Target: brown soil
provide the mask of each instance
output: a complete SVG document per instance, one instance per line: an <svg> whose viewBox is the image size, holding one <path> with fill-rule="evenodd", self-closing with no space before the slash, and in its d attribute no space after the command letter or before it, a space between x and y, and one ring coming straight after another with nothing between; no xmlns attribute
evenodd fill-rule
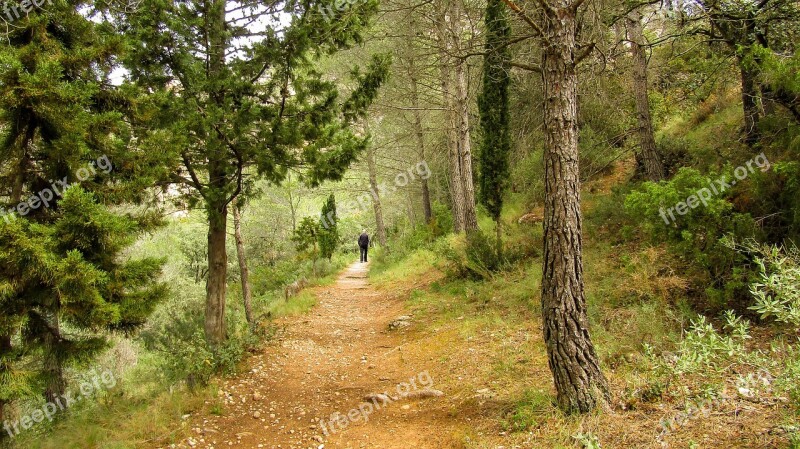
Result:
<svg viewBox="0 0 800 449"><path fill-rule="evenodd" d="M408 398L370 403L363 401L366 395L384 392L393 397L399 392L427 391L426 387L438 388L429 372L431 361L403 352L406 328L390 329L388 325L406 313L400 296L391 297L372 288L366 280L368 265L357 263L347 268L333 286L315 288L318 303L310 314L281 320L278 324L282 329L261 353L249 359L247 373L224 380L220 392L221 410L215 410L219 415L193 416L187 419L192 436L175 447L222 448L441 448L454 447L453 428L457 425L446 410L447 397ZM336 412L352 418L331 419Z"/></svg>

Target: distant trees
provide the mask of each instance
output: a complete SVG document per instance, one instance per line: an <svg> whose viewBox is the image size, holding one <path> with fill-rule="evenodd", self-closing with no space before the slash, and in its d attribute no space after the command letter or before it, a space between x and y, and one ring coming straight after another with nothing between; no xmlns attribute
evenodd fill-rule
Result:
<svg viewBox="0 0 800 449"><path fill-rule="evenodd" d="M463 43L462 38L464 31L462 23L463 5L461 0L438 0L434 3L435 13L435 27L440 56L440 82L444 107L448 154L448 163L455 232L477 230L477 216L475 206L475 193L473 176L469 112L470 107L468 86L469 75L465 58L461 57Z"/></svg>
<svg viewBox="0 0 800 449"><path fill-rule="evenodd" d="M367 72L353 71L355 87L347 98L340 98L336 84L325 80L313 65L321 54L330 54L359 41L377 2L363 1L345 11L332 11L332 17L320 13L318 2L277 2L266 5L253 0L238 2L215 0L208 2L163 4L154 0L144 0L136 11L123 17L130 48L126 62L133 82L152 93L148 98L153 107L148 113L141 144L167 152L164 163L170 165L169 181L190 188L193 201L202 203L208 215L208 267L205 331L208 342L214 347L226 339L225 307L227 272L226 239L229 206L253 178L251 172L276 184L286 178L289 168L303 167L306 182L315 185L326 179L340 179L343 172L365 147L365 139L355 135L349 127L371 103L388 72L389 58L373 57ZM266 25L262 30L247 26L256 22ZM292 18L287 21L273 19L282 14Z"/></svg>
<svg viewBox="0 0 800 449"><path fill-rule="evenodd" d="M663 164L656 145L648 95L648 61L644 39L641 13L637 8L625 17L632 62L632 72L633 90L639 142L639 150L636 154L637 167L650 181L660 181L665 177Z"/></svg>
<svg viewBox="0 0 800 449"><path fill-rule="evenodd" d="M510 29L506 9L501 0L488 0L485 16L486 36L482 91L478 100L482 137L479 155L480 167L480 181L479 198L496 224L496 244L498 257L502 252L501 216L504 196L508 184L509 172L508 160L511 147L511 141L509 131L509 116L510 52L509 45Z"/></svg>
<svg viewBox="0 0 800 449"><path fill-rule="evenodd" d="M294 231L292 239L296 246L296 249L305 257L311 260L314 267L314 273L316 276L316 261L319 257L320 253L319 249L320 229L319 221L311 217L304 217Z"/></svg>
<svg viewBox="0 0 800 449"><path fill-rule="evenodd" d="M796 114L800 103L797 92L775 91L762 78L762 59L757 48L763 48L782 53L794 53L796 31L800 25L800 8L795 0L755 1L740 0L728 1L717 0L701 1L687 2L679 11L682 23L688 24L688 31L706 36L712 46L719 42L724 44L729 55L735 59L739 72L742 102L743 122L743 141L752 147L760 139L758 125L763 113L762 99L773 101L791 110L796 120L800 115Z"/></svg>
<svg viewBox="0 0 800 449"><path fill-rule="evenodd" d="M335 197L334 194L330 194L322 208L319 230L318 232L319 238L320 256L330 260L338 245L339 237L337 223L338 219L337 214Z"/></svg>
<svg viewBox="0 0 800 449"><path fill-rule="evenodd" d="M234 226L234 235L240 272L240 279L242 291L243 303L247 322L251 327L256 324L252 306L252 291L249 279L250 272L245 249L245 244L242 232L242 204L234 204L233 210Z"/></svg>
<svg viewBox="0 0 800 449"><path fill-rule="evenodd" d="M370 191L376 223L376 234L379 244L384 247L387 243L387 237L386 228L384 220L383 206L381 201L380 190L377 178L376 152L372 143L367 149L366 154Z"/></svg>

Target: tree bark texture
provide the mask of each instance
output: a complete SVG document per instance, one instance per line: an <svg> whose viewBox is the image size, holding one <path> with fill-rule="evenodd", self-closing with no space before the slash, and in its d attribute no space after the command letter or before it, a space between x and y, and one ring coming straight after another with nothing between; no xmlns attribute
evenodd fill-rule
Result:
<svg viewBox="0 0 800 449"><path fill-rule="evenodd" d="M64 374L64 364L62 359L60 346L62 337L61 335L60 318L57 310L51 317L52 321L48 323L49 331L45 333L44 340L45 351L44 360L44 370L46 374L46 383L44 396L47 403L57 403L64 395L66 391L66 380Z"/></svg>
<svg viewBox="0 0 800 449"><path fill-rule="evenodd" d="M664 177L664 168L655 141L652 121L648 96L648 81L647 72L648 64L644 38L642 30L642 14L638 11L634 11L627 16L628 31L633 67L633 89L637 121L637 133L639 138L640 150L636 155L640 166L644 168L644 175L651 181L661 181Z"/></svg>
<svg viewBox="0 0 800 449"><path fill-rule="evenodd" d="M237 251L238 263L239 263L243 301L244 308L247 322L252 327L256 325L252 307L252 292L249 280L249 269L246 256L244 240L242 235L241 226L241 211L239 207L233 206L234 228L234 233Z"/></svg>
<svg viewBox="0 0 800 449"><path fill-rule="evenodd" d="M756 143L759 137L758 128L758 124L760 117L759 97L760 91L757 84L757 73L751 68L740 57L739 62L741 82L741 92L743 108L744 122L744 127L743 131L745 143L750 146Z"/></svg>
<svg viewBox="0 0 800 449"><path fill-rule="evenodd" d="M376 232L378 241L381 246L385 246L387 242L386 230L383 217L383 212L381 200L379 193L379 188L377 180L377 170L375 158L375 150L371 145L367 150L367 163L368 167L370 188L376 223Z"/></svg>
<svg viewBox="0 0 800 449"><path fill-rule="evenodd" d="M417 74L416 74L412 55L409 59L409 72L411 83L411 99L413 111L413 123L415 136L417 141L418 153L421 161L425 161L426 157L424 133L422 115L420 109ZM422 201L425 223L428 224L432 221L432 212L430 190L428 180L420 178L421 187Z"/></svg>
<svg viewBox="0 0 800 449"><path fill-rule="evenodd" d="M220 156L210 158L208 162L209 186L206 202L209 223L208 238L208 270L205 321L205 336L210 345L215 347L224 342L227 336L225 316L225 310L227 287L227 251L226 253L228 203L226 196L226 171L229 166L222 143L210 138L206 144L219 146L213 154ZM219 79L224 71L225 59L225 50L227 46L225 26L225 0L216 0L210 4L208 15L209 62L208 77L212 79ZM210 96L220 108L224 108L224 92L219 88L212 91Z"/></svg>
<svg viewBox="0 0 800 449"><path fill-rule="evenodd" d="M584 413L592 410L608 398L607 383L600 369L599 361L590 338L583 279L579 165L578 154L577 97L577 78L575 62L576 14L565 0L549 2L553 9L544 11L544 27L545 39L541 63L544 92L545 170L544 242L542 297L543 331L551 370L553 374L559 406L567 413Z"/></svg>
<svg viewBox="0 0 800 449"><path fill-rule="evenodd" d="M456 91L455 102L457 118L457 133L461 171L460 173L464 196L464 231L471 232L478 229L472 163L469 111L468 69L465 58L457 58L454 69L456 82ZM453 40L451 47L460 53L461 47L461 10L459 0L451 0L453 5L452 29L449 35Z"/></svg>

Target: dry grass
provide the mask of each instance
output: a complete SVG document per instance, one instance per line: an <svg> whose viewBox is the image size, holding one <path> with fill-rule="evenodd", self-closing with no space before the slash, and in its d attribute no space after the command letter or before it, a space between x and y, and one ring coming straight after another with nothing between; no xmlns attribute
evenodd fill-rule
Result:
<svg viewBox="0 0 800 449"><path fill-rule="evenodd" d="M564 416L553 404L555 395L541 332L539 304L540 261L536 260L485 283L441 278L430 255L413 257L383 271L377 282L387 291L413 284L408 299L418 325L411 331L403 355L416 360L427 360L438 387L447 393L451 415L463 425L454 437L462 448L581 448L577 434L596 436L602 448L790 448L789 436L780 425L793 422L792 410L786 403L739 397L735 393L735 374L746 374L745 365L730 366L717 378L705 372L670 378L654 372L657 359L645 352L643 342L653 346L658 354L673 351L689 319L675 305L684 301L689 281L678 274L678 266L662 247L637 248L613 246L598 240L585 244L587 289L594 340L615 398L606 410L585 416ZM679 417L686 412L687 403L698 401L699 393L710 388L720 389L730 398L715 404L706 414L696 413L664 434L662 420ZM768 347L770 336L757 333L752 346Z"/></svg>

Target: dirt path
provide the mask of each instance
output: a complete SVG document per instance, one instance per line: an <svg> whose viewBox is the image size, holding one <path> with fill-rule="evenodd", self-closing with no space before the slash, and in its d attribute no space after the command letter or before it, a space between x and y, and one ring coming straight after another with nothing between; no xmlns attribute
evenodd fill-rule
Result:
<svg viewBox="0 0 800 449"><path fill-rule="evenodd" d="M404 330L389 330L391 323L404 314L403 301L375 291L367 282L368 265L356 263L346 269L333 286L314 289L319 302L309 314L282 320L277 338L261 353L249 359L250 370L240 376L225 380L221 390L225 405L214 414L187 418L193 437L174 447L227 448L453 448L451 425L455 424L447 412L446 397L433 397L436 387L428 373L431 361L415 361L418 357L403 357ZM389 398L381 397L365 403L365 395L385 392Z"/></svg>

